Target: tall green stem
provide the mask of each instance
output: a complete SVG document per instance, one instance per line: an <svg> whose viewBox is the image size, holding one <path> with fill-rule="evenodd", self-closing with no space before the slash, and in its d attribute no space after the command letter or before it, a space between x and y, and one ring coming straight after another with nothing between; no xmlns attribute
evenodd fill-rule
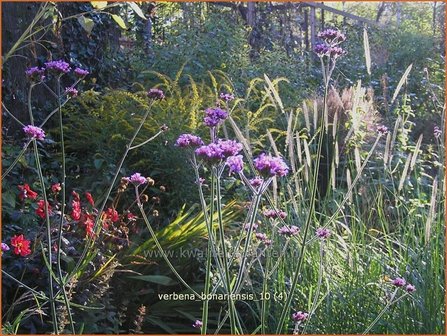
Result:
<svg viewBox="0 0 447 336"><path fill-rule="evenodd" d="M51 225L49 217L48 200L46 192L46 189L38 152L37 141L33 138L33 144L36 163L37 170L42 190L42 193L44 201L44 205L47 236L48 262L50 267L52 266L52 253L51 230ZM50 268L49 270L48 280L49 284L49 300L54 333L58 335L58 328L56 311L54 294L53 285L52 270Z"/></svg>
<svg viewBox="0 0 447 336"><path fill-rule="evenodd" d="M310 223L314 215L318 180L318 175L321 158L322 145L324 134L324 117L320 118L319 138L317 152L317 158L314 170L311 198L310 199L310 205L304 229L303 238L298 263L293 276L291 288L284 305L277 326L276 333L279 334L281 330L286 331L287 325L285 322L286 317L289 311L295 290L297 286L304 258L306 246L306 240L309 229ZM325 77L324 107L324 113L326 112L329 77Z"/></svg>
<svg viewBox="0 0 447 336"><path fill-rule="evenodd" d="M233 301L231 297L232 292L231 285L230 269L229 268L227 252L226 253L225 235L222 217L222 209L220 187L221 189L220 178L217 168L213 167L213 174L216 178L216 191L218 220L220 239L222 248L223 260L223 266L225 274L226 287L228 296L228 307L230 314L230 322L231 334L236 334L237 332L236 324L235 307Z"/></svg>
<svg viewBox="0 0 447 336"><path fill-rule="evenodd" d="M145 122L151 110L154 101L151 101L150 105L147 109L138 127L134 133L131 139L127 145L122 157L118 165L114 175L107 191L103 202L98 212L99 215L96 218L93 230L94 232L98 232L99 223L101 219L101 215L108 201L108 199L112 191L120 172L126 158L135 139ZM68 278L71 279L75 275L79 268L82 264L94 238L89 236L86 243L83 251L76 265Z"/></svg>
<svg viewBox="0 0 447 336"><path fill-rule="evenodd" d="M61 96L60 77L58 77L56 91L57 89L57 96L59 119L60 140L62 161L62 168L61 191L61 208L60 219L58 229L57 252L57 271L59 279L59 283L61 288L69 320L71 330L74 335L76 333L72 316L72 314L68 297L65 287L66 284L62 272L61 258L62 248L62 238L63 224L65 215L66 199L66 168L65 147L64 142L63 119L61 105Z"/></svg>

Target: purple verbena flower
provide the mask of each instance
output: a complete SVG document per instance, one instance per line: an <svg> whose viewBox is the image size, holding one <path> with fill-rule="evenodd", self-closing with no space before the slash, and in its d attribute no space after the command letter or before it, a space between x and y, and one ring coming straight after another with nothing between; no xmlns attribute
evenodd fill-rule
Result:
<svg viewBox="0 0 447 336"><path fill-rule="evenodd" d="M322 57L329 54L331 48L327 45L325 44L318 44L314 47L314 51L318 56Z"/></svg>
<svg viewBox="0 0 447 336"><path fill-rule="evenodd" d="M192 147L198 147L204 145L204 143L200 137L192 134L181 134L176 141L175 145L181 148Z"/></svg>
<svg viewBox="0 0 447 336"><path fill-rule="evenodd" d="M282 158L278 157L273 157L269 155L262 153L261 155L254 159L254 166L262 176L267 177L279 176L283 176L287 175L289 170L288 167L285 163Z"/></svg>
<svg viewBox="0 0 447 336"><path fill-rule="evenodd" d="M292 314L292 320L295 322L301 322L307 319L309 315L305 312L299 311Z"/></svg>
<svg viewBox="0 0 447 336"><path fill-rule="evenodd" d="M36 126L30 125L26 125L28 126L23 127L23 130L28 137L30 138L34 138L37 140L44 140L45 138L45 132L40 128Z"/></svg>
<svg viewBox="0 0 447 336"><path fill-rule="evenodd" d="M441 136L442 132L442 130L437 126L435 126L434 129L433 133L435 138L437 138L437 139Z"/></svg>
<svg viewBox="0 0 447 336"><path fill-rule="evenodd" d="M316 230L316 234L319 238L323 239L327 239L330 236L331 232L329 229L325 228L319 228Z"/></svg>
<svg viewBox="0 0 447 336"><path fill-rule="evenodd" d="M289 237L294 236L298 234L300 230L297 226L291 225L293 226L285 226L281 227L278 231L278 234L283 235Z"/></svg>
<svg viewBox="0 0 447 336"><path fill-rule="evenodd" d="M74 69L74 73L77 77L81 78L89 74L89 71L85 70L86 69L82 69L78 67Z"/></svg>
<svg viewBox="0 0 447 336"><path fill-rule="evenodd" d="M232 140L225 140L219 139L217 143L219 147L220 147L222 151L224 156L227 157L237 155L242 149L243 148L242 144L241 144L236 141Z"/></svg>
<svg viewBox="0 0 447 336"><path fill-rule="evenodd" d="M346 52L345 50L340 47L336 46L334 47L330 47L329 52L330 57L335 59L336 58L345 54Z"/></svg>
<svg viewBox="0 0 447 336"><path fill-rule="evenodd" d="M57 75L60 75L68 73L71 69L69 64L66 62L62 60L57 60L55 61L50 61L45 63L46 70Z"/></svg>
<svg viewBox="0 0 447 336"><path fill-rule="evenodd" d="M226 165L228 166L230 170L230 174L234 172L235 173L240 173L243 169L243 156L241 155L236 155L234 156L229 156L226 160Z"/></svg>
<svg viewBox="0 0 447 336"><path fill-rule="evenodd" d="M381 125L377 127L377 130L380 135L382 135L388 133L388 129L385 125Z"/></svg>
<svg viewBox="0 0 447 336"><path fill-rule="evenodd" d="M274 219L280 217L278 218L284 219L287 217L287 213L281 210L278 211L274 209L268 209L264 211L263 214L265 217Z"/></svg>
<svg viewBox="0 0 447 336"><path fill-rule="evenodd" d="M156 88L152 88L147 92L147 96L151 99L157 100L161 100L165 98L164 92L161 90Z"/></svg>
<svg viewBox="0 0 447 336"><path fill-rule="evenodd" d="M248 231L249 231L250 227L250 223L246 223L244 227L245 230ZM253 230L256 231L259 225L255 222L253 224Z"/></svg>
<svg viewBox="0 0 447 336"><path fill-rule="evenodd" d="M214 127L218 125L220 121L224 120L228 117L228 113L224 110L217 107L215 108L209 108L205 110L205 115L204 122L206 126L210 127Z"/></svg>
<svg viewBox="0 0 447 336"><path fill-rule="evenodd" d="M396 278L392 280L392 284L397 287L402 287L406 285L406 282L404 278L396 277L398 278Z"/></svg>
<svg viewBox="0 0 447 336"><path fill-rule="evenodd" d="M10 248L7 244L2 242L1 245L1 249L4 253L5 252L10 250Z"/></svg>
<svg viewBox="0 0 447 336"><path fill-rule="evenodd" d="M235 98L233 94L227 93L220 93L220 99L221 99L226 102L228 102L232 100L234 100L234 98Z"/></svg>
<svg viewBox="0 0 447 336"><path fill-rule="evenodd" d="M78 90L73 87L68 87L65 89L65 93L69 96L73 98L73 97L77 97L78 93Z"/></svg>
<svg viewBox="0 0 447 336"><path fill-rule="evenodd" d="M192 326L195 328L199 328L198 329L202 328L203 324L203 322L199 320L196 320L193 324Z"/></svg>
<svg viewBox="0 0 447 336"><path fill-rule="evenodd" d="M35 67L31 67L25 71L26 76L31 80L37 82L44 80L45 76L44 75L45 70L41 68Z"/></svg>
<svg viewBox="0 0 447 336"><path fill-rule="evenodd" d="M147 183L147 178L146 178L139 173L135 173L129 177L128 180L128 181L132 183L137 187L140 185Z"/></svg>
<svg viewBox="0 0 447 336"><path fill-rule="evenodd" d="M256 177L254 178L249 180L250 185L254 188L256 189L257 188L261 186L264 181L264 179L260 177Z"/></svg>
<svg viewBox="0 0 447 336"><path fill-rule="evenodd" d="M200 158L210 163L216 163L223 159L224 157L223 151L219 145L215 143L210 143L209 145L205 145L200 147L195 150L195 154Z"/></svg>
<svg viewBox="0 0 447 336"><path fill-rule="evenodd" d="M267 235L264 233L256 233L255 235L256 239L259 239L257 240L263 241L267 240Z"/></svg>
<svg viewBox="0 0 447 336"><path fill-rule="evenodd" d="M412 293L416 291L416 287L415 286L411 284L407 284L405 288L405 289L408 293Z"/></svg>
<svg viewBox="0 0 447 336"><path fill-rule="evenodd" d="M328 44L333 45L340 43L346 40L346 36L338 30L334 29L326 29L325 31L319 32L317 36L322 39L326 41Z"/></svg>

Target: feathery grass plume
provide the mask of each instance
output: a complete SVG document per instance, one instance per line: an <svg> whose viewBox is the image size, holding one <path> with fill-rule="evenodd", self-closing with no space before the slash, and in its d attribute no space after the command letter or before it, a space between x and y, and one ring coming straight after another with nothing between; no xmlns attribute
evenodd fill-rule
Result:
<svg viewBox="0 0 447 336"><path fill-rule="evenodd" d="M410 165L410 171L412 171L413 170L415 165L417 161L418 155L420 151L421 144L422 144L423 135L422 133L419 137L414 150Z"/></svg>
<svg viewBox="0 0 447 336"><path fill-rule="evenodd" d="M309 116L309 112L307 104L304 100L302 104L303 114L305 119L305 123L307 131L310 132L311 130L310 120Z"/></svg>
<svg viewBox="0 0 447 336"><path fill-rule="evenodd" d="M401 191L404 185L405 181L406 180L410 165L412 156L412 153L409 153L405 163L405 165L400 179L398 187L398 191Z"/></svg>
<svg viewBox="0 0 447 336"><path fill-rule="evenodd" d="M430 241L432 228L431 230L431 227L436 215L436 204L437 196L438 182L438 178L436 177L433 181L432 187L432 191L430 203L430 206L425 225L425 245L428 245Z"/></svg>

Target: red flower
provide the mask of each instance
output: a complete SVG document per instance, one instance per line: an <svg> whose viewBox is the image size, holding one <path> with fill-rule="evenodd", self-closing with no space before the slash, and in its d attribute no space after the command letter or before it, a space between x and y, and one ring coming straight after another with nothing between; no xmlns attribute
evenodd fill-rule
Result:
<svg viewBox="0 0 447 336"><path fill-rule="evenodd" d="M137 218L137 216L130 212L127 214L127 219L130 221L135 221Z"/></svg>
<svg viewBox="0 0 447 336"><path fill-rule="evenodd" d="M23 235L24 234L22 234L18 236L16 235L11 238L11 244L14 248L14 252L16 255L20 255L23 257L27 256L27 255L31 254L30 245L30 240L25 239Z"/></svg>
<svg viewBox="0 0 447 336"><path fill-rule="evenodd" d="M80 201L80 197L78 193L74 191L72 191L72 195L74 200L76 201Z"/></svg>
<svg viewBox="0 0 447 336"><path fill-rule="evenodd" d="M77 221L78 220L81 218L81 205L79 200L74 199L72 202L72 208L71 217L72 219Z"/></svg>
<svg viewBox="0 0 447 336"><path fill-rule="evenodd" d="M86 192L85 195L89 204L91 204L92 207L94 207L94 200L91 194L92 193Z"/></svg>
<svg viewBox="0 0 447 336"><path fill-rule="evenodd" d="M20 201L23 201L23 199L28 198L32 200L34 200L36 199L38 195L35 191L31 190L28 184L23 184L25 185L18 185L19 191L20 189L19 197Z"/></svg>
<svg viewBox="0 0 447 336"><path fill-rule="evenodd" d="M115 222L119 221L119 215L117 211L113 208L108 208L105 213L105 217L113 222Z"/></svg>
<svg viewBox="0 0 447 336"><path fill-rule="evenodd" d="M52 192L56 194L62 189L60 183L56 183L52 185L51 188Z"/></svg>
<svg viewBox="0 0 447 336"><path fill-rule="evenodd" d="M94 218L93 214L85 213L82 218L82 222L81 222L85 227L87 237L88 236L93 237L94 235L94 231L93 231L95 220L94 222Z"/></svg>
<svg viewBox="0 0 447 336"><path fill-rule="evenodd" d="M40 218L45 219L46 215L45 214L45 202L44 200L40 200L37 202L38 208L36 209L36 213ZM47 203L48 210L49 216L52 212L52 209L48 202Z"/></svg>

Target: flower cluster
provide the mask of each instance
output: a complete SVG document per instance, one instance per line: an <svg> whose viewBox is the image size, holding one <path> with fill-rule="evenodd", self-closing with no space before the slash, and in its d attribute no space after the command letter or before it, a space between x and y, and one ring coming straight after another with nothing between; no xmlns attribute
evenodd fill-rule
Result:
<svg viewBox="0 0 447 336"><path fill-rule="evenodd" d="M292 314L292 320L295 322L301 322L307 319L309 315L308 313L300 311L299 311Z"/></svg>
<svg viewBox="0 0 447 336"><path fill-rule="evenodd" d="M77 68L74 69L74 73L77 77L81 78L89 74L89 71L77 67Z"/></svg>
<svg viewBox="0 0 447 336"><path fill-rule="evenodd" d="M209 127L214 127L218 125L220 121L224 120L228 118L228 112L224 110L217 107L215 108L209 108L205 110L205 114L204 121L205 125Z"/></svg>
<svg viewBox="0 0 447 336"><path fill-rule="evenodd" d="M388 133L388 129L385 125L381 125L377 127L377 132L380 134L378 135L383 135L387 133Z"/></svg>
<svg viewBox="0 0 447 336"><path fill-rule="evenodd" d="M25 238L23 234L22 234L18 236L16 235L11 238L11 246L14 247L14 251L13 249L14 254L24 257L28 256L31 252L30 245L31 241L26 239ZM3 245L2 248L3 250Z"/></svg>
<svg viewBox="0 0 447 336"><path fill-rule="evenodd" d="M181 134L178 138L175 143L176 146L181 148L192 147L198 147L204 145L204 143L200 137L192 134Z"/></svg>
<svg viewBox="0 0 447 336"><path fill-rule="evenodd" d="M192 326L195 328L199 328L198 329L202 328L203 324L203 322L199 320L196 320L193 324Z"/></svg>
<svg viewBox="0 0 447 336"><path fill-rule="evenodd" d="M264 153L261 154L261 155L254 159L254 164L255 168L262 176L267 177L280 176L282 177L288 174L289 169L281 157L273 157Z"/></svg>
<svg viewBox="0 0 447 336"><path fill-rule="evenodd" d="M53 61L46 62L43 68L36 67L36 66L28 68L25 72L26 76L32 81L36 82L43 81L45 78L44 73L47 72L56 75L61 75L69 73L71 70L70 64L62 60L57 60ZM77 67L73 72L76 77L81 78L89 74L89 71Z"/></svg>
<svg viewBox="0 0 447 336"><path fill-rule="evenodd" d="M223 140L219 139L216 143L211 143L207 145L203 145L195 150L195 154L200 158L207 162L212 163L217 163L227 158L236 156L242 149L242 145L236 141L230 140ZM237 159L232 158L228 164L233 164L233 168L238 168L234 165L241 162Z"/></svg>
<svg viewBox="0 0 447 336"><path fill-rule="evenodd" d="M2 242L1 244L1 248L2 252L5 252L10 250L10 248L7 244Z"/></svg>
<svg viewBox="0 0 447 336"><path fill-rule="evenodd" d="M41 219L45 219L46 216L45 211L45 201L43 200L39 200L37 203L38 208L37 208L35 212ZM46 202L46 203L48 210L48 214L51 215L52 213L52 208L48 202Z"/></svg>
<svg viewBox="0 0 447 336"><path fill-rule="evenodd" d="M272 243L273 242L269 239L268 238L266 234L264 233L256 233L255 235L256 239L260 240L263 243L267 246L271 245Z"/></svg>
<svg viewBox="0 0 447 336"><path fill-rule="evenodd" d="M398 277L392 280L391 279L391 284L397 287L404 287L405 285L405 289L408 293L412 293L416 291L416 287L413 285L408 283L408 285L404 278L403 278Z"/></svg>
<svg viewBox="0 0 447 336"><path fill-rule="evenodd" d="M326 239L330 236L331 232L329 229L325 228L318 228L316 231L317 238L318 237L322 239Z"/></svg>
<svg viewBox="0 0 447 336"><path fill-rule="evenodd" d="M346 40L346 36L338 30L334 29L327 29L319 33L318 32L318 37L323 40L323 43L317 44L314 48L314 52L320 57L326 56L334 60L346 53L342 48L337 45L341 43Z"/></svg>
<svg viewBox="0 0 447 336"><path fill-rule="evenodd" d="M281 210L278 211L274 209L268 209L264 211L263 214L265 217L273 219L279 218L284 219L287 217L287 213Z"/></svg>
<svg viewBox="0 0 447 336"><path fill-rule="evenodd" d="M327 44L332 45L340 43L346 40L346 36L342 33L339 31L335 29L327 29L323 31L318 33L317 35L319 38L324 40Z"/></svg>
<svg viewBox="0 0 447 336"><path fill-rule="evenodd" d="M165 98L165 94L164 93L161 89L153 88L147 92L147 94L148 98L156 100L161 100Z"/></svg>
<svg viewBox="0 0 447 336"><path fill-rule="evenodd" d="M19 196L18 196L20 201L24 201L23 200L28 198L32 200L34 200L36 199L38 195L37 192L33 191L28 184L23 184L25 185L18 185L18 189L20 190Z"/></svg>
<svg viewBox="0 0 447 336"><path fill-rule="evenodd" d="M228 157L225 164L229 167L230 173L240 173L243 169L243 159L242 155L234 155L236 156L232 156Z"/></svg>
<svg viewBox="0 0 447 336"><path fill-rule="evenodd" d="M147 178L143 177L140 173L134 173L134 174L129 177L128 176L128 181L135 185L137 187L148 182Z"/></svg>
<svg viewBox="0 0 447 336"><path fill-rule="evenodd" d="M54 74L59 75L65 74L69 72L70 72L71 68L69 64L66 62L62 60L57 60L55 61L50 61L45 63L46 70Z"/></svg>
<svg viewBox="0 0 447 336"><path fill-rule="evenodd" d="M278 234L283 235L289 237L295 236L299 233L300 229L296 226L292 225L293 226L285 226L281 227L278 231Z"/></svg>
<svg viewBox="0 0 447 336"><path fill-rule="evenodd" d="M26 135L30 138L34 138L37 140L44 140L45 138L45 132L40 128L36 126L30 125L26 125L28 126L23 127L23 130Z"/></svg>
<svg viewBox="0 0 447 336"><path fill-rule="evenodd" d="M70 97L76 97L78 94L78 90L73 87L67 87L65 90L65 94L66 94Z"/></svg>
<svg viewBox="0 0 447 336"><path fill-rule="evenodd" d="M219 98L224 101L227 102L234 100L235 96L233 94L227 93L220 93L220 94Z"/></svg>
<svg viewBox="0 0 447 336"><path fill-rule="evenodd" d="M44 80L45 79L44 72L45 74L45 69L37 67L31 67L25 71L26 76L32 81L39 82Z"/></svg>

